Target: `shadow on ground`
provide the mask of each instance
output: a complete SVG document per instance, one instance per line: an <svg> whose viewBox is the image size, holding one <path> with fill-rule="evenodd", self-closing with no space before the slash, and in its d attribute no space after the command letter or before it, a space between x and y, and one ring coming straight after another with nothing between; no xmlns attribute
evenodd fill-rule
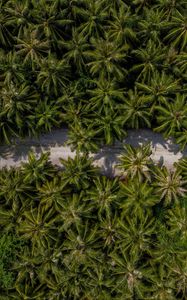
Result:
<svg viewBox="0 0 187 300"><path fill-rule="evenodd" d="M165 140L161 134L153 132L152 130L146 129L140 129L138 130L128 130L128 136L121 142L117 141L114 146L108 147L104 147L94 156L94 160L98 163L101 162L101 172L106 175L114 176L116 174L116 170L115 165L119 163L118 157L122 153L124 144L129 144L135 147L139 146L146 143L151 143L153 154L152 159L161 166L165 165L172 169L173 163L183 157L187 157L187 147L181 152L179 147L180 146L174 143L173 139Z"/></svg>
<svg viewBox="0 0 187 300"><path fill-rule="evenodd" d="M65 142L67 141L68 135L68 130L66 129L56 129L52 131L52 132L44 134L40 137L38 139L36 138L27 138L23 140L18 139L16 140L15 141L13 145L0 146L0 159L8 160L10 159L16 162L24 160L26 160L28 156L28 153L33 149L37 156L38 155L43 151L50 151L52 147L53 148L58 147L63 147Z"/></svg>
<svg viewBox="0 0 187 300"><path fill-rule="evenodd" d="M187 156L187 149L181 152L178 145L175 144L172 139L165 140L162 135L147 129L143 129L139 130L129 130L127 138L122 142L117 141L114 145L102 147L100 151L92 156L94 157L94 164L98 165L101 169L101 173L112 176L117 172L115 167L118 162L118 157L123 150L123 144L130 144L135 147L136 147L144 143L150 142L152 147L153 155L153 159L161 165L172 166L174 162L183 157ZM67 141L68 135L68 128L64 129L55 129L50 133L44 134L38 139L28 138L24 140L16 140L14 145L6 146L0 146L0 167L5 166L19 165L21 162L26 161L30 150L34 150L34 151L38 157L42 151L51 151L51 161L55 164L59 164L59 157L66 158L73 155L69 147L65 147L64 143Z"/></svg>

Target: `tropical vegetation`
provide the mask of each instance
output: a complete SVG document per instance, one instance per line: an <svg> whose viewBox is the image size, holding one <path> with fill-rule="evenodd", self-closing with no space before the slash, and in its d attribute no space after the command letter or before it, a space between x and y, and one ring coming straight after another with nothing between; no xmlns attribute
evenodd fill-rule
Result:
<svg viewBox="0 0 187 300"><path fill-rule="evenodd" d="M81 300L134 299L152 299L165 300L176 299L186 300L187 290L187 207L186 203L187 191L187 158L182 158L171 171L160 165L155 165L151 159L150 144L135 149L127 145L120 156L120 163L121 175L114 178L108 178L100 173L98 169L93 166L92 159L88 158L88 154L77 154L75 159L61 160L62 166L57 168L51 164L49 158L49 153L44 153L37 159L34 154L30 152L29 161L16 168L2 168L0 174L0 299L74 299Z"/></svg>
<svg viewBox="0 0 187 300"><path fill-rule="evenodd" d="M36 158L34 152L29 153L28 160L18 167L0 168L0 300L20 299L57 300L187 300L187 158L183 157L170 170L161 164L154 164L150 144L135 148L127 144L120 156L118 165L121 175L111 178L104 175L94 165L88 153L97 151L101 145L111 145L127 136L129 129L149 128L162 134L166 138L173 137L183 150L187 142L187 0L0 0L0 143L12 144L16 138L37 137L56 128L68 127L69 137L67 143L76 153L76 158L60 159L61 167L51 164L49 151Z"/></svg>
<svg viewBox="0 0 187 300"><path fill-rule="evenodd" d="M68 126L69 130L69 141L72 147L87 151L94 151L102 144L113 144L116 139L122 140L129 128L150 128L164 134L165 137L174 137L183 149L187 142L186 134L187 130L187 97L186 67L187 33L187 2L182 0L118 0L75 0L71 1L51 0L0 0L0 108L0 143L11 143L15 137L37 136L54 128Z"/></svg>

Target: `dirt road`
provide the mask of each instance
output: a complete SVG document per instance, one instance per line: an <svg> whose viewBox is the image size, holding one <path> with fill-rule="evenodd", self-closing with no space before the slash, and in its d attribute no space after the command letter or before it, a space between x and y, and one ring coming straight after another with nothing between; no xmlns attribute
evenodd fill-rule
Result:
<svg viewBox="0 0 187 300"><path fill-rule="evenodd" d="M118 157L123 149L123 144L128 143L135 147L146 142L150 142L152 147L152 157L154 161L162 163L169 168L173 168L173 163L179 160L183 156L187 156L187 149L180 153L179 147L170 140L164 140L161 134L158 134L146 129L147 130L129 130L127 138L122 143L118 142L113 146L108 147L104 147L96 154L90 156L94 156L94 164L101 168L102 173L109 175L115 175L120 173L115 166L118 161ZM59 129L57 130L53 130L51 133L42 135L39 139L26 139L23 141L17 140L15 145L7 146L0 146L0 168L7 166L19 166L22 161L27 161L28 154L31 149L33 149L38 157L42 151L50 151L50 158L53 163L60 166L59 158L62 157L66 159L68 157L74 157L75 153L70 150L71 149L63 144L67 141L68 129Z"/></svg>

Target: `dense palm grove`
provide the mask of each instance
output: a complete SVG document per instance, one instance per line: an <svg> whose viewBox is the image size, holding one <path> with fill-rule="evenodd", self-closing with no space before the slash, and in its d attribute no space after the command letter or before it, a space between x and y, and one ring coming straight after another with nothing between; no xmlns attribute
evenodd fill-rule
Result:
<svg viewBox="0 0 187 300"><path fill-rule="evenodd" d="M62 169L51 164L48 153L43 153L39 159L31 152L27 163L22 163L20 168L0 169L0 300L18 299L66 300L170 300L187 300L187 158L182 158L171 172L164 166L155 165L151 159L151 149L149 144L134 149L127 144L118 162L123 175L112 179L102 175L93 165L88 153L96 150L103 144L111 144L123 138L129 128L151 128L167 137L173 137L183 149L187 141L187 1L181 0L0 0L0 143L12 143L15 137L37 136L54 128L69 126L69 143L77 152L75 159L61 160Z"/></svg>
<svg viewBox="0 0 187 300"><path fill-rule="evenodd" d="M0 0L0 88L0 136L1 142L10 142L11 138L18 136L37 136L43 132L50 131L52 127L68 126L70 130L69 140L76 149L95 151L98 145L102 143L112 144L116 138L120 139L124 137L128 128L150 127L159 132L163 133L165 137L173 136L183 148L187 142L187 102L186 97L187 85L186 81L187 77L187 4L186 0L59 0Z"/></svg>
<svg viewBox="0 0 187 300"><path fill-rule="evenodd" d="M81 300L136 299L161 300L186 299L187 291L187 208L186 204L187 188L187 159L183 158L175 166L175 171L169 171L164 167L154 165L150 157L151 152L149 144L138 148L126 147L120 158L119 166L124 174L120 177L111 179L99 174L98 170L93 167L92 162L85 154L66 161L62 159L63 169L56 168L49 162L49 153L42 154L38 159L30 152L29 162L16 169L2 169L0 173L0 224L1 228L0 243L0 299L26 299L57 300L74 299Z"/></svg>

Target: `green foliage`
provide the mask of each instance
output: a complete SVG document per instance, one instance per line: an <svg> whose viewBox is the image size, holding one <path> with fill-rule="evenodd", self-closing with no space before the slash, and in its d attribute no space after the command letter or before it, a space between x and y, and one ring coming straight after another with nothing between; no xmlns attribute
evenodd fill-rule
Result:
<svg viewBox="0 0 187 300"><path fill-rule="evenodd" d="M23 179L24 183L34 183L38 184L42 183L46 181L46 179L53 177L54 173L54 168L50 161L49 160L50 153L49 152L43 153L42 154L38 160L35 156L34 152L30 152L28 156L28 162L24 163L22 163L22 171Z"/></svg>
<svg viewBox="0 0 187 300"><path fill-rule="evenodd" d="M23 244L15 235L11 234L1 233L0 240L0 289L6 289L11 288L13 283L15 279L15 274L12 269L13 264L17 258L17 256L19 252L23 246Z"/></svg>
<svg viewBox="0 0 187 300"><path fill-rule="evenodd" d="M147 104L148 102L145 96L141 96L137 93L136 89L135 91L129 90L123 104L119 105L119 109L123 110L122 111L125 125L128 128L133 128L137 129L142 127L144 126L151 127L151 121L150 123L151 115L150 110Z"/></svg>
<svg viewBox="0 0 187 300"><path fill-rule="evenodd" d="M105 114L106 116L109 111L113 111L118 107L118 103L120 103L124 98L124 90L119 88L117 83L114 79L112 80L106 80L106 78L101 78L98 80L91 81L94 86L94 88L88 90L90 97L89 101L91 105L93 110L98 111Z"/></svg>
<svg viewBox="0 0 187 300"><path fill-rule="evenodd" d="M172 41L174 46L180 46L178 47L182 50L185 50L187 46L187 38L186 40L187 33L186 24L187 20L186 15L186 11L185 9L183 13L176 10L175 15L174 13L170 21L167 26L169 28L169 32L165 38L166 38L166 40Z"/></svg>
<svg viewBox="0 0 187 300"><path fill-rule="evenodd" d="M153 170L156 181L155 179L155 184L157 191L158 194L160 194L160 199L164 201L164 205L169 205L172 201L176 201L180 198L178 197L183 197L185 194L186 190L184 187L185 183L186 185L186 180L183 180L179 170L177 170L173 171L169 170L164 166L163 168L159 168L157 167L154 171Z"/></svg>
<svg viewBox="0 0 187 300"><path fill-rule="evenodd" d="M123 7L121 4L121 7L119 11L115 8L111 10L111 12L112 20L108 20L109 26L109 30L108 34L111 41L114 40L118 43L122 45L122 44L133 45L137 42L137 39L135 30L135 26L137 19L131 12L129 8L128 7L124 5Z"/></svg>
<svg viewBox="0 0 187 300"><path fill-rule="evenodd" d="M29 136L37 136L55 127L68 126L70 131L69 142L73 149L77 148L84 152L95 152L101 144L111 144L125 136L126 129L133 128L157 128L167 137L173 136L183 149L187 142L185 125L173 125L169 126L161 124L165 119L166 110L172 111L170 105L179 108L186 105L186 28L186 2L182 0L124 0L90 0L73 1L51 0L31 1L9 0L1 1L0 24L0 43L1 47L0 58L0 135L1 143L11 143L13 138ZM187 115L185 109L183 115Z"/></svg>
<svg viewBox="0 0 187 300"><path fill-rule="evenodd" d="M104 136L105 140L105 144L112 144L114 143L116 139L121 140L126 136L126 132L123 128L124 120L123 115L118 115L117 112L114 114L111 113L113 112L110 112L106 115L105 115L97 113L93 113L93 114L95 117L95 122L94 127L98 135L100 135L102 141L102 136Z"/></svg>
<svg viewBox="0 0 187 300"><path fill-rule="evenodd" d="M144 178L150 179L150 169L149 167L151 163L150 155L152 153L150 144L145 145L135 148L130 145L126 144L124 148L125 152L121 154L120 158L119 156L120 162L119 167L123 169L127 175L128 176L132 178L138 177L140 181Z"/></svg>
<svg viewBox="0 0 187 300"><path fill-rule="evenodd" d="M127 152L122 154L123 160L121 166L125 176L111 179L99 174L86 154L82 156L78 153L74 159L62 160L63 168L51 167L48 152L37 159L31 152L29 162L16 169L6 169L0 170L1 186L2 193L0 199L0 298L5 299L84 299L170 299L183 300L186 296L187 226L186 215L187 211L186 200L187 191L186 158L182 159L175 166L177 170L169 171L164 167L154 166L150 159L151 152L149 144L138 148L126 147L130 158L139 159L141 167L133 172L127 160ZM11 190L5 193L5 186Z"/></svg>
<svg viewBox="0 0 187 300"><path fill-rule="evenodd" d="M85 154L81 156L78 151L74 159L68 157L68 160L62 159L61 157L60 161L65 168L65 170L62 176L65 183L68 184L66 183L73 185L75 188L80 189L88 188L91 180L92 179L96 177L96 168L92 166L93 159L89 158L87 154Z"/></svg>
<svg viewBox="0 0 187 300"><path fill-rule="evenodd" d="M152 75L153 77L155 71L164 67L164 62L166 55L166 54L162 47L157 45L150 39L142 49L142 47L138 49L134 50L132 50L132 53L137 61L138 62L132 66L131 71L136 72L137 72L138 75L137 80L141 79L143 83L144 82L151 82Z"/></svg>
<svg viewBox="0 0 187 300"><path fill-rule="evenodd" d="M158 110L158 116L157 118L159 126L154 130L158 132L159 132L163 131L165 137L170 137L171 135L175 136L177 132L179 132L187 129L187 107L184 95L177 94L174 102L166 102L163 106L159 106L155 108ZM182 139L181 142L182 144Z"/></svg>
<svg viewBox="0 0 187 300"><path fill-rule="evenodd" d="M175 170L169 170L164 167L152 166L150 144L135 149L127 145L121 155L119 164L123 175L117 179L110 179L100 175L89 157L89 152L95 152L103 144L112 144L126 136L127 129L150 128L163 133L165 137L174 137L183 150L187 143L186 53L187 45L186 13L187 5L184 0L50 0L1 0L0 8L0 143L11 143L16 137L36 136L60 126L69 126L69 144L76 153L75 159L61 160L63 168L59 170L49 162L49 153L43 153L39 159L29 153L29 161L18 168L0 169L0 299L71 299L76 300L137 299L186 300L187 226L186 221L187 162L185 157L175 165Z"/></svg>
<svg viewBox="0 0 187 300"><path fill-rule="evenodd" d="M151 187L147 181L143 182L139 181L136 176L138 175L136 173L134 180L127 183L122 183L119 195L120 201L120 208L122 208L125 216L126 214L133 215L141 215L145 212L150 212L149 207L156 205L159 201L158 197L153 193L154 189Z"/></svg>
<svg viewBox="0 0 187 300"><path fill-rule="evenodd" d="M172 96L176 94L179 90L179 80L175 80L164 72L160 73L156 71L150 81L150 84L146 84L138 82L136 83L137 89L143 92L140 94L145 94L149 100L151 105L151 114L155 109L155 105L157 105L161 106L167 102L169 96Z"/></svg>
<svg viewBox="0 0 187 300"><path fill-rule="evenodd" d="M87 51L86 50L85 55L88 61L87 66L89 67L91 75L99 75L102 77L109 78L113 76L114 76L119 80L123 80L126 72L125 68L122 67L124 61L126 56L126 46L119 46L118 44L114 44L114 42L107 39L96 39L92 38L91 41L91 48L94 50Z"/></svg>

